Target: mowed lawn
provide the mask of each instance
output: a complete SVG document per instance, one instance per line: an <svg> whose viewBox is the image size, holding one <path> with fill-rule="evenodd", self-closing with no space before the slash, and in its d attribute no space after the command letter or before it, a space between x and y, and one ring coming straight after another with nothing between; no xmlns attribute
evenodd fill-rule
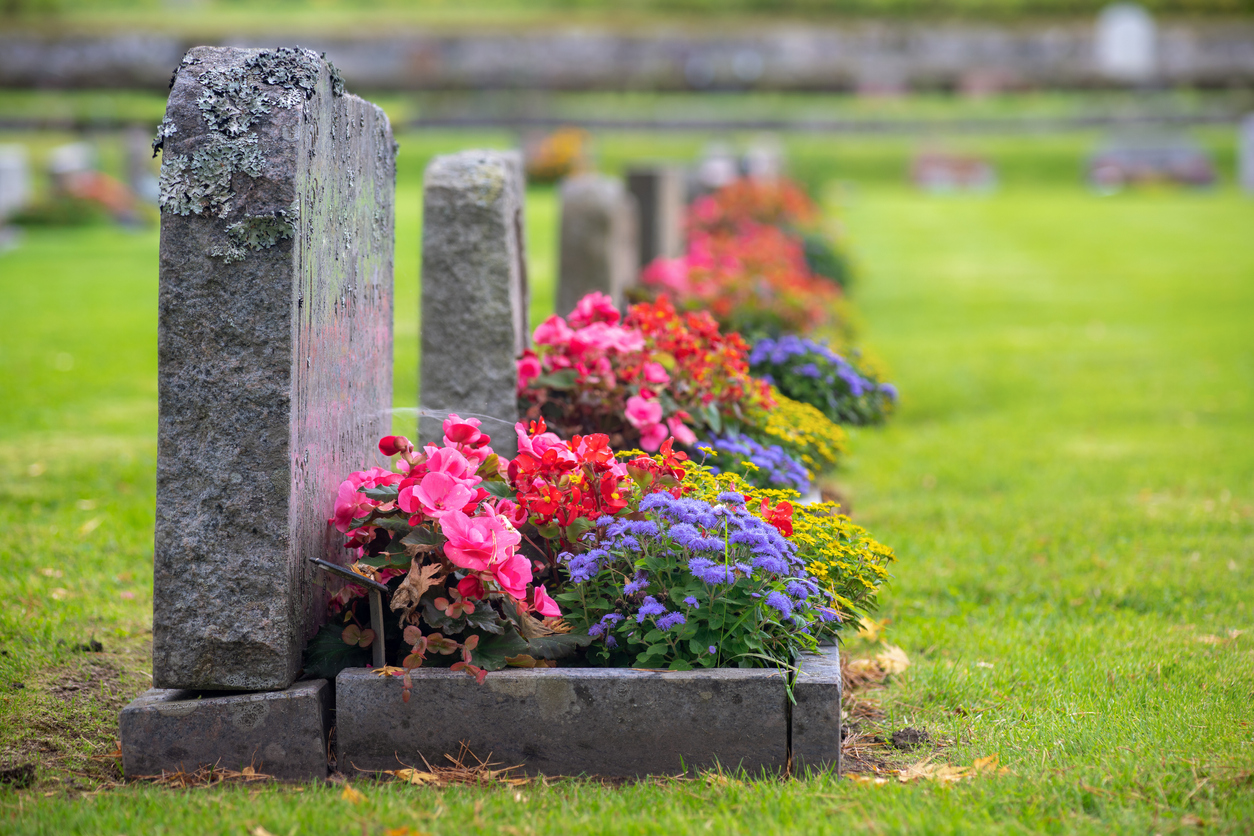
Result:
<svg viewBox="0 0 1254 836"><path fill-rule="evenodd" d="M155 439L155 234L101 229L32 233L20 249L0 255L0 566L0 768L34 760L41 765L31 789L0 788L0 831L15 833L380 833L403 826L422 833L955 832L1250 832L1254 821L1254 202L1233 193L1154 192L1102 199L1072 187L1014 189L981 198L934 198L882 186L831 192L852 201L842 208L863 269L856 293L865 345L890 367L904 397L889 428L856 432L841 480L856 519L898 550L901 560L883 602L887 640L905 649L913 665L875 697L887 716L865 732L924 727L936 745L893 757L965 766L995 754L1001 767L968 781L868 784L826 776L787 781L718 779L609 788L573 781L513 788L431 790L353 780L365 801L346 800L339 785L171 790L141 786L111 787L116 708L145 685L150 618ZM398 404L414 404L417 186L403 175L398 255ZM534 191L530 203L535 274L552 276L552 191ZM95 637L104 654L73 649Z"/></svg>

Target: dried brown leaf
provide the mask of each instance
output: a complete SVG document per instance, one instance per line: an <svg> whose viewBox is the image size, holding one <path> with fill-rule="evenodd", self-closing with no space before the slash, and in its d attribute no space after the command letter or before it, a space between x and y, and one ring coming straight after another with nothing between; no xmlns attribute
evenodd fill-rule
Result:
<svg viewBox="0 0 1254 836"><path fill-rule="evenodd" d="M438 564L422 564L413 562L405 578L391 597L390 608L394 611L403 611L403 617L407 617L413 612L428 589L443 582L446 576L442 566Z"/></svg>

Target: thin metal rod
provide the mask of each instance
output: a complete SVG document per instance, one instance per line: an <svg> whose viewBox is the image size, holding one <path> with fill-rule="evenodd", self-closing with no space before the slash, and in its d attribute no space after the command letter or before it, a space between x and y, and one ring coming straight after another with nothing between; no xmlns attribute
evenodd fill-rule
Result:
<svg viewBox="0 0 1254 836"><path fill-rule="evenodd" d="M370 612L371 628L375 635L372 646L373 652L373 661L376 668L380 668L386 666L386 655L384 637L382 600L382 594L374 588L368 589L370 602Z"/></svg>

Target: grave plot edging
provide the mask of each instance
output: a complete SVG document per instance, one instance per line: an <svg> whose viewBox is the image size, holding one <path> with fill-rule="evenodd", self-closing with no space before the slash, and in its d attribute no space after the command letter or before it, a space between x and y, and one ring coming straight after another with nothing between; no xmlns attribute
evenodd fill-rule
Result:
<svg viewBox="0 0 1254 836"><path fill-rule="evenodd" d="M409 701L403 701L403 680L361 668L342 671L336 679L337 768L347 774L447 763L445 753L456 756L464 742L475 755L506 766L521 765L526 773L627 777L678 773L716 767L782 773L788 762L790 708L780 672L766 669L723 669L677 672L595 668L509 669L489 674L482 686L465 674L442 669L415 669ZM807 764L838 764L840 733L838 662L834 689L830 677L819 676L806 684L802 708Z"/></svg>
<svg viewBox="0 0 1254 836"><path fill-rule="evenodd" d="M174 689L151 689L124 707L119 718L123 771L126 778L182 771L191 773L204 766L235 770L251 766L258 772L291 782L327 777L327 746L333 692L327 679L299 681L285 690L221 695Z"/></svg>

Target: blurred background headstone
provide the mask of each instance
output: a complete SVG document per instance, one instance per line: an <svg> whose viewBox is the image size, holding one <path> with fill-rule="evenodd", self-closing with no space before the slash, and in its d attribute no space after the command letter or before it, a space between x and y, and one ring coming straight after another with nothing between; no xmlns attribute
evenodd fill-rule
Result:
<svg viewBox="0 0 1254 836"><path fill-rule="evenodd" d="M96 150L92 144L87 142L78 142L55 147L50 153L47 166L52 185L54 199L67 199L95 205L104 209L113 220L126 224L133 224L140 221L135 193L125 183L98 170Z"/></svg>
<svg viewBox="0 0 1254 836"><path fill-rule="evenodd" d="M936 194L964 191L971 192L990 192L996 188L997 178L995 170L990 162L977 156L955 154L938 151L925 151L914 157L911 168L911 179L913 184L923 191Z"/></svg>
<svg viewBox="0 0 1254 836"><path fill-rule="evenodd" d="M599 291L611 297L618 308L623 306L626 291L635 283L640 269L638 236L639 225L636 201L619 179L600 174L588 173L567 178L562 184L560 194L561 205L559 270L556 313L566 317L586 294Z"/></svg>
<svg viewBox="0 0 1254 836"><path fill-rule="evenodd" d="M678 258L683 253L683 226L685 206L685 193L684 172L680 167L672 165L640 165L628 168L626 179L628 189L636 201L639 214L639 265L647 265L659 257Z"/></svg>
<svg viewBox="0 0 1254 836"><path fill-rule="evenodd" d="M1216 179L1215 166L1209 154L1194 141L1184 136L1140 132L1126 136L1116 136L1108 140L1088 159L1087 178L1090 186L1100 193L1114 193L1128 186L1156 184L1169 184L1200 187L1213 185Z"/></svg>
<svg viewBox="0 0 1254 836"><path fill-rule="evenodd" d="M772 135L763 135L755 138L743 156L743 172L749 177L761 180L776 180L784 174L784 147L778 136Z"/></svg>
<svg viewBox="0 0 1254 836"><path fill-rule="evenodd" d="M1254 195L1254 112L1246 115L1240 124L1238 146L1238 153L1239 181L1243 189Z"/></svg>
<svg viewBox="0 0 1254 836"><path fill-rule="evenodd" d="M1144 83L1152 80L1157 70L1157 27L1149 12L1143 7L1134 3L1116 3L1104 8L1098 16L1094 42L1096 63L1099 72L1110 80L1127 83Z"/></svg>
<svg viewBox="0 0 1254 836"><path fill-rule="evenodd" d="M729 145L719 142L708 145L696 169L696 185L698 193L717 190L737 179L739 172L738 162Z"/></svg>
<svg viewBox="0 0 1254 836"><path fill-rule="evenodd" d="M17 231L8 225L8 220L16 213L25 207L30 197L29 159L25 146L17 144L0 145L0 250L6 249L17 241Z"/></svg>

